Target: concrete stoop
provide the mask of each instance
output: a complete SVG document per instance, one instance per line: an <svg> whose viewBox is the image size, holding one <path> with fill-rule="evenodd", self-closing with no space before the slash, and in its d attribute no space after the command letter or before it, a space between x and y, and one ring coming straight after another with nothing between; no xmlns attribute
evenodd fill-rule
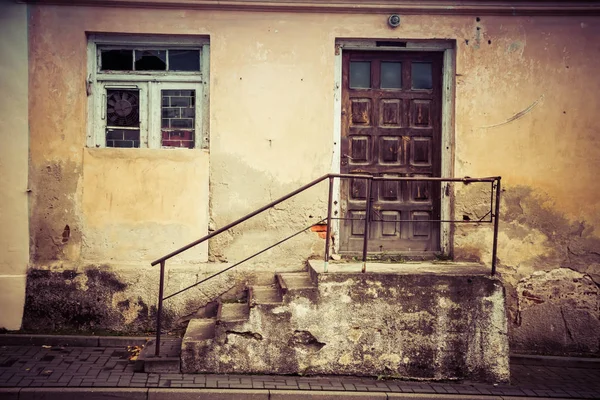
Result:
<svg viewBox="0 0 600 400"><path fill-rule="evenodd" d="M328 273L320 272L323 263L310 261L305 272L276 274L274 285L248 287L247 301L243 303L220 303L216 317L191 319L181 345L181 372L186 373L219 373L386 376L411 379L438 380L464 379L488 382L507 382L509 378L509 355L504 290L500 281L489 276L489 271L479 265L450 263L386 264L367 264L367 273L361 273L361 264L330 264Z"/></svg>

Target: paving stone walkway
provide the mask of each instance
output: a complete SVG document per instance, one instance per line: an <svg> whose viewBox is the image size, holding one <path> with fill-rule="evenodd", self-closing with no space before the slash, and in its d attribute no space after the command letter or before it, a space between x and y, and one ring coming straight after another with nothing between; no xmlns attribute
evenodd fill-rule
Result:
<svg viewBox="0 0 600 400"><path fill-rule="evenodd" d="M523 363L511 365L512 383L495 385L465 382L422 382L395 380L378 380L374 378L336 376L316 377L249 375L214 375L139 373L134 372L134 363L129 360L129 353L125 347L71 347L39 346L0 346L0 387L67 387L186 388L271 389L327 391L451 394L468 395L482 395L600 399L600 368L534 365Z"/></svg>

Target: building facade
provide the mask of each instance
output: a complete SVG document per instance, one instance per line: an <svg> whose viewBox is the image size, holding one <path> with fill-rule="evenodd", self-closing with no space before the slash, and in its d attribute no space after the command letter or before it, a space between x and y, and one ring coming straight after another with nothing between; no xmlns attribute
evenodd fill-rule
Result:
<svg viewBox="0 0 600 400"><path fill-rule="evenodd" d="M12 57L2 57L2 144L2 240L7 250L0 260L3 313L0 325L8 329L102 329L142 331L151 327L159 278L149 262L329 172L387 174L391 176L503 177L497 269L507 291L512 350L550 354L598 354L600 329L600 182L594 177L600 168L599 131L595 118L600 101L596 65L600 57L600 2L420 2L215 1L183 0L178 2L133 0L70 2L46 1L2 4L0 48ZM382 217L369 250L389 255L428 252L443 258L491 263L492 230L490 225L428 223L432 219L475 221L486 217L490 199L489 187L459 184L381 187L375 205ZM167 293L181 288L326 216L327 187L319 186L168 263ZM301 269L306 258L323 253L323 240L311 231L165 306L173 321L224 294L233 296L243 281L267 279L276 271ZM360 219L365 193L360 181L336 185L336 214ZM335 252L352 254L363 232L352 224L338 223L334 237ZM407 219L410 224L387 222Z"/></svg>

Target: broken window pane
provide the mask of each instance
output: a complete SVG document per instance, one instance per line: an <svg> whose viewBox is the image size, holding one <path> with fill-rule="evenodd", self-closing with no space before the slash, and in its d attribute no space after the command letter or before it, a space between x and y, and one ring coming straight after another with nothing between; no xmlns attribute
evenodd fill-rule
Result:
<svg viewBox="0 0 600 400"><path fill-rule="evenodd" d="M135 71L159 71L166 70L166 50L135 50Z"/></svg>
<svg viewBox="0 0 600 400"><path fill-rule="evenodd" d="M169 70L174 71L200 71L200 54L199 50L169 50Z"/></svg>
<svg viewBox="0 0 600 400"><path fill-rule="evenodd" d="M195 50L177 49L173 50L169 49L163 50L154 49L144 50L110 49L112 50L100 50L101 62L101 70L126 71L163 71L167 70L174 71L200 71L200 50L196 49ZM167 69L167 57L169 62L169 65Z"/></svg>
<svg viewBox="0 0 600 400"><path fill-rule="evenodd" d="M195 90L161 90L162 102L161 118L162 136L162 147L178 147L193 148L195 139Z"/></svg>
<svg viewBox="0 0 600 400"><path fill-rule="evenodd" d="M402 64L399 62L381 62L381 88L390 89L400 89L402 85Z"/></svg>
<svg viewBox="0 0 600 400"><path fill-rule="evenodd" d="M370 72L371 62L362 62L354 61L350 63L350 88L371 88L371 70Z"/></svg>
<svg viewBox="0 0 600 400"><path fill-rule="evenodd" d="M412 89L432 89L432 63L420 63L412 62Z"/></svg>
<svg viewBox="0 0 600 400"><path fill-rule="evenodd" d="M133 68L133 50L101 50L101 70L114 70L131 71Z"/></svg>

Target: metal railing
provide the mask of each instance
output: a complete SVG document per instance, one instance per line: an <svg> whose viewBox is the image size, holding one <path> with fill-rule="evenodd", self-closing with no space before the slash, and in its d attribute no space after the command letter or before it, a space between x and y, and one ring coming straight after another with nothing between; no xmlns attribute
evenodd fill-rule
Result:
<svg viewBox="0 0 600 400"><path fill-rule="evenodd" d="M283 243L316 225L326 221L327 227L326 231L324 259L324 272L327 272L330 255L331 233L332 220L346 220L350 218L332 217L332 210L334 186L335 179L365 179L367 183L362 254L362 272L366 271L370 223L374 221L371 217L373 198L373 182L386 181L412 181L441 182L484 183L490 183L491 187L490 209L481 219L472 221L468 220L418 220L418 222L463 223L494 223L491 274L495 275L496 271L499 211L500 205L501 177L471 178L403 177L377 176L359 174L327 174L289 193L203 237L180 248L152 262L152 267L160 263L160 277L156 328L155 355L160 356L160 348L163 306L164 301L203 283ZM164 277L166 261L236 226L316 185L329 179L327 217L320 220L222 270L210 276L167 296L164 296ZM385 220L385 222L416 222L409 220ZM483 220L489 215L489 220Z"/></svg>

